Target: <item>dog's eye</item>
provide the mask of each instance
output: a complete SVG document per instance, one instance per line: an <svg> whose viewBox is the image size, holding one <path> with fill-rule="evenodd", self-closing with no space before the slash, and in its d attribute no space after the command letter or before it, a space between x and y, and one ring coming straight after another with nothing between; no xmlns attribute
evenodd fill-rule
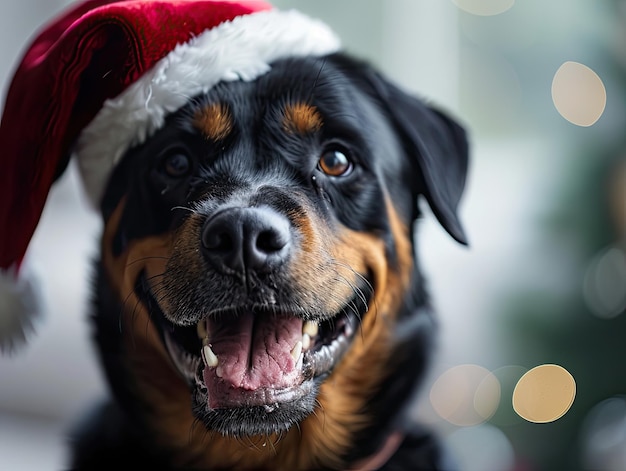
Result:
<svg viewBox="0 0 626 471"><path fill-rule="evenodd" d="M319 169L327 175L335 177L346 176L351 173L353 169L353 165L345 153L337 149L332 149L324 152L321 157L318 163Z"/></svg>
<svg viewBox="0 0 626 471"><path fill-rule="evenodd" d="M173 178L180 178L188 174L190 170L191 166L190 159L187 155L179 151L169 154L163 161L163 171L169 176Z"/></svg>

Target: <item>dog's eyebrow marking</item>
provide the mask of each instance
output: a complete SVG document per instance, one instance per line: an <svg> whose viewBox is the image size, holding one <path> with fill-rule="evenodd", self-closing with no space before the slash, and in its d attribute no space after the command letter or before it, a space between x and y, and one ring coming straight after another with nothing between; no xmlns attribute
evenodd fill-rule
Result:
<svg viewBox="0 0 626 471"><path fill-rule="evenodd" d="M228 136L232 130L233 125L231 113L227 107L221 103L213 103L203 107L195 112L193 124L209 139L216 141L222 140Z"/></svg>
<svg viewBox="0 0 626 471"><path fill-rule="evenodd" d="M283 111L283 129L290 133L306 134L318 131L323 125L322 117L315 106L304 103L296 103L292 104L286 105Z"/></svg>

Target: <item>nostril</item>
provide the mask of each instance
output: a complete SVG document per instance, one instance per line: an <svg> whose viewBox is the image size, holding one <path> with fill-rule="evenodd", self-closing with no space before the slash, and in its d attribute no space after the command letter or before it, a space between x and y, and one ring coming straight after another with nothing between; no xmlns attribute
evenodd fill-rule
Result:
<svg viewBox="0 0 626 471"><path fill-rule="evenodd" d="M256 242L256 248L261 252L269 254L275 252L277 252L284 248L287 244L287 240L281 232L271 229L260 232L257 237Z"/></svg>
<svg viewBox="0 0 626 471"><path fill-rule="evenodd" d="M217 251L225 252L234 250L235 248L233 237L231 234L225 231L221 232L213 232L208 230L204 232L203 243L206 249Z"/></svg>

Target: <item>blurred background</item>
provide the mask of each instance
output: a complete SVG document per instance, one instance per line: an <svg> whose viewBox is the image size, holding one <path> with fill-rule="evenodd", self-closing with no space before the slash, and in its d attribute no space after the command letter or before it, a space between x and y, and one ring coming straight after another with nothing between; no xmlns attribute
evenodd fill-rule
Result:
<svg viewBox="0 0 626 471"><path fill-rule="evenodd" d="M437 357L413 413L438 431L463 470L490 471L579 470L626 471L626 224L626 2L619 0L354 0L275 0L277 7L295 7L325 20L340 34L347 50L374 63L405 88L452 113L469 129L473 159L461 211L471 247L458 246L440 228L426 207L418 232L418 249L441 323ZM44 215L27 254L28 271L39 278L47 313L27 347L13 357L0 356L0 470L55 470L64 469L66 428L107 392L90 341L88 318L90 259L94 256L99 229L98 217L88 208L73 166L51 192ZM0 82L5 93L11 73L27 40L41 24L71 2L56 0L24 0L0 5Z"/></svg>

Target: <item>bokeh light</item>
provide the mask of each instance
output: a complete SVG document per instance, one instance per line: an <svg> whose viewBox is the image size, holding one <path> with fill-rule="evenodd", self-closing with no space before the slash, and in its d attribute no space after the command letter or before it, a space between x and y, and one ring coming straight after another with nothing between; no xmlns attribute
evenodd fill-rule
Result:
<svg viewBox="0 0 626 471"><path fill-rule="evenodd" d="M496 377L488 370L477 365L466 364L456 366L449 369L439 376L432 386L430 393L430 401L433 408L438 415L450 423L460 426L470 426L479 424L489 419L495 412L500 401L500 385Z"/></svg>
<svg viewBox="0 0 626 471"><path fill-rule="evenodd" d="M463 471L507 471L513 469L515 457L513 448L509 440L501 430L489 424L482 424L477 426L462 428L455 431L446 438L446 443L455 459L462 466Z"/></svg>
<svg viewBox="0 0 626 471"><path fill-rule="evenodd" d="M515 0L453 0L453 3L463 10L474 15L487 16L491 16L500 14L508 10L513 7Z"/></svg>
<svg viewBox="0 0 626 471"><path fill-rule="evenodd" d="M545 423L552 422L562 417L572 406L576 392L576 384L572 375L564 368L558 365L546 364L533 368L523 375L518 382L513 393L513 407L516 413L529 422L538 423Z"/></svg>
<svg viewBox="0 0 626 471"><path fill-rule="evenodd" d="M592 260L585 275L583 286L583 293L586 304L592 313L598 317L606 319L611 319L623 313L626 309L626 252L623 247L615 246L604 250Z"/></svg>
<svg viewBox="0 0 626 471"><path fill-rule="evenodd" d="M582 442L581 453L582 464L584 469L610 471L623 471L626 467L626 397L614 397L605 400L598 404L588 413L583 425L581 435Z"/></svg>
<svg viewBox="0 0 626 471"><path fill-rule="evenodd" d="M590 68L578 62L568 61L561 65L554 76L552 84L552 99L557 110L565 119L574 124L585 127L593 125L603 114L606 104L606 89L600 77Z"/></svg>
<svg viewBox="0 0 626 471"><path fill-rule="evenodd" d="M474 409L478 415L484 421L490 419L496 411L500 402L501 396L501 387L500 383L494 374L485 370L487 373L483 378L478 385L474 394Z"/></svg>

